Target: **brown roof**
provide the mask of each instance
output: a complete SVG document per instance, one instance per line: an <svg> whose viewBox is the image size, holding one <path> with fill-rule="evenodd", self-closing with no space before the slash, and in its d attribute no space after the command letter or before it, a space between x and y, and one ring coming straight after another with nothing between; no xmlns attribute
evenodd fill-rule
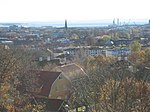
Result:
<svg viewBox="0 0 150 112"><path fill-rule="evenodd" d="M38 72L40 81L41 89L40 94L39 95L48 97L49 96L52 85L57 78L61 73L62 72L55 72L45 71L42 71Z"/></svg>
<svg viewBox="0 0 150 112"><path fill-rule="evenodd" d="M65 100L57 99L48 99L46 107L46 111L47 110L51 112L61 112L61 109L63 105L64 101Z"/></svg>
<svg viewBox="0 0 150 112"><path fill-rule="evenodd" d="M69 64L57 67L59 71L63 72L64 74L63 75L70 80L73 80L77 78L85 76L86 74L82 68L76 64L74 63L70 64Z"/></svg>
<svg viewBox="0 0 150 112"><path fill-rule="evenodd" d="M41 98L37 97L34 99L38 102L44 102L45 105L46 103L46 107L45 108L47 112L62 112L63 108L64 110L64 105L65 101L61 99L53 99Z"/></svg>

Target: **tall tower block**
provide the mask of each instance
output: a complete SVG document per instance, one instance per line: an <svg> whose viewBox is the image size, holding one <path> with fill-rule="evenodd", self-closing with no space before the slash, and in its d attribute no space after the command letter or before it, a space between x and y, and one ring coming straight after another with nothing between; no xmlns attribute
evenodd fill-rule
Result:
<svg viewBox="0 0 150 112"><path fill-rule="evenodd" d="M115 18L113 21L113 25L115 25Z"/></svg>
<svg viewBox="0 0 150 112"><path fill-rule="evenodd" d="M65 20L65 28L67 31L68 26L67 28L67 20Z"/></svg>
<svg viewBox="0 0 150 112"><path fill-rule="evenodd" d="M119 18L117 18L117 25L121 24L119 22Z"/></svg>

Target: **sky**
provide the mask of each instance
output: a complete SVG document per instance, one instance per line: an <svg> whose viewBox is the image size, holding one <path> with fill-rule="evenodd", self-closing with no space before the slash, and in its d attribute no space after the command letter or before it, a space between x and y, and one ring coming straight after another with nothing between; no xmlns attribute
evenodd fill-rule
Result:
<svg viewBox="0 0 150 112"><path fill-rule="evenodd" d="M117 18L124 19L145 19L150 18L150 12L149 14L150 9L149 5L150 1L148 0L0 0L0 22L33 22L60 21L67 19L68 20L73 20L77 21L84 20L100 20Z"/></svg>

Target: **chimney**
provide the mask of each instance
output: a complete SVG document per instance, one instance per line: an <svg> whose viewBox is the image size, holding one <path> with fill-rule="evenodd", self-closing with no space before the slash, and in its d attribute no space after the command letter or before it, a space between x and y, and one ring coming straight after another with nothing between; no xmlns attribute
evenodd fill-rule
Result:
<svg viewBox="0 0 150 112"><path fill-rule="evenodd" d="M50 56L48 56L47 59L47 61L50 61Z"/></svg>
<svg viewBox="0 0 150 112"><path fill-rule="evenodd" d="M121 57L118 57L118 61L121 61Z"/></svg>
<svg viewBox="0 0 150 112"><path fill-rule="evenodd" d="M40 62L43 61L43 57L39 57L39 60Z"/></svg>
<svg viewBox="0 0 150 112"><path fill-rule="evenodd" d="M119 17L117 20L117 25L119 25Z"/></svg>
<svg viewBox="0 0 150 112"><path fill-rule="evenodd" d="M124 60L127 61L128 59L128 57L124 57Z"/></svg>

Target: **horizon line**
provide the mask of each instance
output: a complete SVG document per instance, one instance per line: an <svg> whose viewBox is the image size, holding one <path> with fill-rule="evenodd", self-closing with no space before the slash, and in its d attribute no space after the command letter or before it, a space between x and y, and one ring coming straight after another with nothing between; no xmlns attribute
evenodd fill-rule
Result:
<svg viewBox="0 0 150 112"><path fill-rule="evenodd" d="M75 20L71 19L73 20L68 19L65 19L61 20L63 19L59 20L38 20L24 21L20 20L16 21L0 21L0 23L40 23L55 22L65 22L63 21L67 20L68 23L68 21L71 22L95 22L93 21L97 22L100 21L98 22L106 21L110 21L111 23L111 21L119 19L120 20L123 22L128 21L134 21L132 22L139 21L143 21L147 22L145 21L149 22L147 21L150 20L150 19L146 18L141 18L133 19L129 19L123 18L125 19L121 18L122 19L118 18L113 18L111 19L91 19L81 20L83 19L79 20Z"/></svg>

